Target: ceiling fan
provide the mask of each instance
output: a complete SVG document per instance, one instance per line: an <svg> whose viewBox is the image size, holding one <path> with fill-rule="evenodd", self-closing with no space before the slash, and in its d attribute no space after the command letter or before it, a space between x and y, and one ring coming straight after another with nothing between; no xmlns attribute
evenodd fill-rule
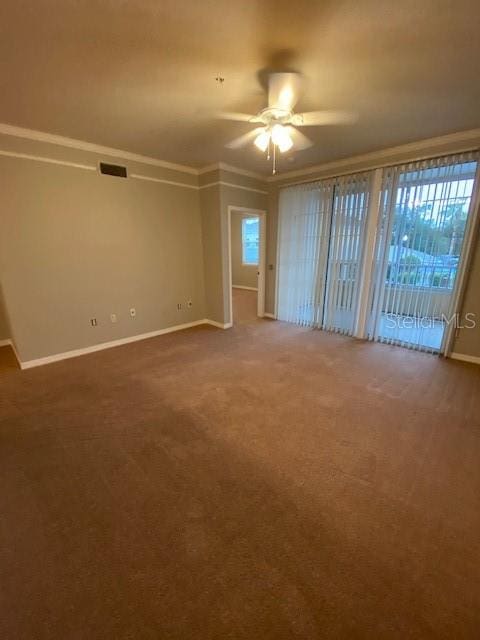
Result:
<svg viewBox="0 0 480 640"><path fill-rule="evenodd" d="M268 77L268 106L255 115L229 112L220 113L219 117L223 119L246 122L261 125L228 143L226 147L232 149L238 149L245 146L252 141L259 150L267 154L267 159L273 158L273 174L276 174L276 158L277 150L284 154L293 147L297 150L303 150L312 146L313 142L295 127L339 124L349 124L356 120L355 113L344 111L315 111L303 113L294 113L293 109L299 98L301 82L301 77L299 73L286 72L284 73L271 73Z"/></svg>

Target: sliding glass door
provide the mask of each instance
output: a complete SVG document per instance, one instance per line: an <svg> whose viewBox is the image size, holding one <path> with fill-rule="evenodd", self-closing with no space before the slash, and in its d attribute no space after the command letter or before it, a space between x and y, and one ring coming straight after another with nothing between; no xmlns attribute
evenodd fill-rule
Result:
<svg viewBox="0 0 480 640"><path fill-rule="evenodd" d="M385 170L380 225L378 230L376 276L373 283L372 308L369 337L381 341L432 352L441 352L447 323L453 321L452 296L455 287L469 215L477 165L475 154L463 154L458 156L414 163Z"/></svg>
<svg viewBox="0 0 480 640"><path fill-rule="evenodd" d="M473 227L472 202L477 173L478 152L470 152L286 188L281 191L279 215L279 270L277 284L277 317L282 320L436 353L443 353L455 319L458 273L465 269L466 247L465 239L470 236Z"/></svg>
<svg viewBox="0 0 480 640"><path fill-rule="evenodd" d="M370 173L313 183L283 190L280 197L278 308L277 315L279 319L353 335L358 301L358 285L361 271L369 195Z"/></svg>
<svg viewBox="0 0 480 640"><path fill-rule="evenodd" d="M325 276L330 228L330 223L334 185L333 181L324 181L283 190L280 196L280 205L278 283L277 298L278 302L277 315L279 319L303 325L315 327L321 326L325 285Z"/></svg>
<svg viewBox="0 0 480 640"><path fill-rule="evenodd" d="M336 179L333 201L328 256L326 263L326 282L323 315L321 326L325 329L353 335L355 325L358 303L359 284L365 240L365 226L368 209L370 178L370 174L361 174Z"/></svg>

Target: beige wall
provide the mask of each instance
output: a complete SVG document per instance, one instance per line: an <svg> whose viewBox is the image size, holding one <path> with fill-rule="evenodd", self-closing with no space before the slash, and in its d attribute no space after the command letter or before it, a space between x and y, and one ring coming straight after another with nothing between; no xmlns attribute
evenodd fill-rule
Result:
<svg viewBox="0 0 480 640"><path fill-rule="evenodd" d="M265 289L265 311L270 314L275 315L276 311L276 288L277 266L277 245L278 223L278 198L279 190L274 186L270 185L268 197L268 208L267 225L266 257L267 265Z"/></svg>
<svg viewBox="0 0 480 640"><path fill-rule="evenodd" d="M231 226L231 240L232 262L232 280L233 286L241 286L253 288L257 288L257 279L258 265L247 265L243 264L242 255L242 221L244 218L253 217L243 213L232 211Z"/></svg>
<svg viewBox="0 0 480 640"><path fill-rule="evenodd" d="M198 189L132 178L126 180L100 175L97 171L21 158L0 156L1 229L0 240L0 273L14 340L21 360L25 361L144 333L205 318L206 313L203 262L202 227ZM190 184L197 177L160 168L119 161L135 172ZM92 154L47 145L40 154L95 166L99 158ZM32 153L39 153L38 145L20 141ZM2 149L10 142L17 147L19 141L0 140ZM92 328L89 320L97 317L98 327ZM136 307L136 318L132 319L128 311ZM114 325L110 320L112 312L118 316ZM191 309L186 306L188 299L194 301ZM182 309L177 311L177 303L182 303Z"/></svg>
<svg viewBox="0 0 480 640"><path fill-rule="evenodd" d="M223 325L224 321L223 278L222 246L220 200L220 187L216 185L200 191L201 223L204 262L203 268L205 287L206 313L208 318Z"/></svg>
<svg viewBox="0 0 480 640"><path fill-rule="evenodd" d="M6 306L11 320L11 335L23 362L207 318L223 324L228 322L227 210L229 205L266 209L266 193L263 181L219 169L199 176L159 166L111 157L102 157L92 152L9 136L0 135L0 186L1 200L0 269ZM130 174L127 180L99 175L97 168L99 160L126 165ZM90 318L97 318L98 326L91 328ZM136 318L132 319L128 311L136 307ZM109 319L112 313L118 317L115 324ZM193 308L186 307L188 299L193 301Z"/></svg>
<svg viewBox="0 0 480 640"><path fill-rule="evenodd" d="M226 250L228 243L228 207L231 206L241 208L243 207L256 210L267 211L267 220L268 218L268 194L264 183L260 181L233 175L228 173L224 172L222 178L227 184L222 185L220 190L221 202L221 220L222 244L224 251L222 256L223 264L223 281L224 323L230 322L229 302L231 293L228 276L229 270L228 257ZM251 189L256 189L255 191L247 190L243 188L229 186L235 179L241 185L247 186Z"/></svg>
<svg viewBox="0 0 480 640"><path fill-rule="evenodd" d="M227 251L228 243L228 210L229 206L241 208L243 207L258 210L266 210L268 202L266 186L263 181L247 176L236 174L223 170L217 170L200 176L200 185L210 185L200 189L201 214L202 218L202 237L204 252L204 265L206 300L208 317L222 324L230 323L229 304L230 295L229 276L229 268Z"/></svg>

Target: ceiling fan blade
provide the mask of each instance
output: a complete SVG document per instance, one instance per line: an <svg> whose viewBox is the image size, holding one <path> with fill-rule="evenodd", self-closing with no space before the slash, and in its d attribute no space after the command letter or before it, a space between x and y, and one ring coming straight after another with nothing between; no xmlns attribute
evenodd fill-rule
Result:
<svg viewBox="0 0 480 640"><path fill-rule="evenodd" d="M286 129L292 140L294 145L294 149L300 151L308 148L313 146L313 142L309 138L292 126L287 126Z"/></svg>
<svg viewBox="0 0 480 640"><path fill-rule="evenodd" d="M216 118L220 119L237 121L244 122L251 122L253 123L262 121L255 115L252 115L243 113L231 112L220 112L215 114Z"/></svg>
<svg viewBox="0 0 480 640"><path fill-rule="evenodd" d="M268 82L268 106L271 108L279 108L287 111L291 111L299 98L301 79L300 73L274 73L269 75Z"/></svg>
<svg viewBox="0 0 480 640"><path fill-rule="evenodd" d="M358 118L356 113L348 111L314 111L310 112L295 114L292 119L292 123L296 126L317 126L324 125L347 124L354 123Z"/></svg>
<svg viewBox="0 0 480 640"><path fill-rule="evenodd" d="M237 149L242 147L253 141L260 132L265 131L263 127L258 127L236 138L227 144L226 147L232 149Z"/></svg>

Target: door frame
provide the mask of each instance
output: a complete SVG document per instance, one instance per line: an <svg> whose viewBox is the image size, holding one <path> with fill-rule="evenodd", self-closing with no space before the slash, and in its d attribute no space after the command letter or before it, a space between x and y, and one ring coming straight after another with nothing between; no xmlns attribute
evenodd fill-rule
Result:
<svg viewBox="0 0 480 640"><path fill-rule="evenodd" d="M228 276L228 323L231 327L233 323L232 266L232 249L231 226L231 217L233 212L244 213L259 218L259 253L258 276L257 307L257 317L265 317L265 297L266 243L266 210L255 209L237 205L228 205L227 214L227 254Z"/></svg>
<svg viewBox="0 0 480 640"><path fill-rule="evenodd" d="M455 282L451 296L449 315L450 320L455 315L456 319L460 318L466 291L468 276L472 262L475 249L475 241L478 237L480 222L480 159L479 157L474 180L474 189L471 198L470 204L460 257ZM454 343L459 334L459 327L449 322L445 328L441 345L440 354L450 358L452 354Z"/></svg>

